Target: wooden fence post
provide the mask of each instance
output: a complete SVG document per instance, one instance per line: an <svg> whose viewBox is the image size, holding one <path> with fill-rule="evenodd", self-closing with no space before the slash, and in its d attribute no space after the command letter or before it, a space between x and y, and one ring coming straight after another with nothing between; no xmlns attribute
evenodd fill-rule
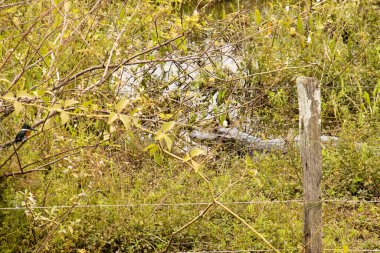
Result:
<svg viewBox="0 0 380 253"><path fill-rule="evenodd" d="M322 148L320 140L321 130L321 121L320 114L321 110L320 89L318 79L307 77L298 77L296 80L298 94L299 108L300 145L300 150L303 169L304 212L304 252L309 253L318 253L322 252L322 212L321 191L320 186L322 174Z"/></svg>

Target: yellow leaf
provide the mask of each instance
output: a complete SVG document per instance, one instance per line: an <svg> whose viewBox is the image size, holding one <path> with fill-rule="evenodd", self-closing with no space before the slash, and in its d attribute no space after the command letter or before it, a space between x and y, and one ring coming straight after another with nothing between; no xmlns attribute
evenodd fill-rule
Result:
<svg viewBox="0 0 380 253"><path fill-rule="evenodd" d="M119 117L122 122L123 122L124 126L127 130L130 129L130 121L131 121L129 116L121 114L119 114Z"/></svg>
<svg viewBox="0 0 380 253"><path fill-rule="evenodd" d="M47 119L44 125L44 128L47 129L54 127L53 126L53 122L52 118L48 118L50 119Z"/></svg>
<svg viewBox="0 0 380 253"><path fill-rule="evenodd" d="M191 160L192 166L195 172L198 173L200 168L200 164L192 160L192 162Z"/></svg>
<svg viewBox="0 0 380 253"><path fill-rule="evenodd" d="M169 131L174 127L175 123L175 121L169 121L171 122L167 122L163 124L161 129L163 133L165 133Z"/></svg>
<svg viewBox="0 0 380 253"><path fill-rule="evenodd" d="M173 142L171 138L167 135L164 135L164 139L166 143L168 150L171 151L172 146Z"/></svg>
<svg viewBox="0 0 380 253"><path fill-rule="evenodd" d="M191 158L198 156L202 154L205 154L205 150L204 152L203 150L198 148L195 148L191 150L190 153Z"/></svg>
<svg viewBox="0 0 380 253"><path fill-rule="evenodd" d="M3 99L8 100L14 100L15 98L14 94L12 93L14 92L10 92L6 93L3 97Z"/></svg>
<svg viewBox="0 0 380 253"><path fill-rule="evenodd" d="M112 123L117 119L118 115L117 113L113 112L112 111L109 115L108 120L108 124L111 124Z"/></svg>
<svg viewBox="0 0 380 253"><path fill-rule="evenodd" d="M255 11L255 21L258 26L260 24L262 19L260 11L257 9Z"/></svg>
<svg viewBox="0 0 380 253"><path fill-rule="evenodd" d="M293 37L296 36L297 32L296 33L296 28L292 27L290 27L289 30L290 37L291 36Z"/></svg>
<svg viewBox="0 0 380 253"><path fill-rule="evenodd" d="M64 108L66 108L75 104L80 103L78 101L74 100L65 100L64 104Z"/></svg>
<svg viewBox="0 0 380 253"><path fill-rule="evenodd" d="M72 2L68 1L64 3L64 8L65 12L69 12L69 11L71 7L71 3Z"/></svg>
<svg viewBox="0 0 380 253"><path fill-rule="evenodd" d="M168 120L172 118L173 116L173 114L167 114L161 113L160 112L159 117L164 120Z"/></svg>
<svg viewBox="0 0 380 253"><path fill-rule="evenodd" d="M70 117L69 113L65 111L62 111L60 115L61 119L61 124L63 125L69 121Z"/></svg>
<svg viewBox="0 0 380 253"><path fill-rule="evenodd" d="M140 125L138 117L132 117L132 119L133 125L137 126L141 126Z"/></svg>
<svg viewBox="0 0 380 253"><path fill-rule="evenodd" d="M62 111L62 108L60 104L54 104L52 108L50 108L50 111Z"/></svg>
<svg viewBox="0 0 380 253"><path fill-rule="evenodd" d="M15 101L14 104L15 113L18 114L20 113L23 108L23 106L21 102L17 101Z"/></svg>
<svg viewBox="0 0 380 253"><path fill-rule="evenodd" d="M183 158L183 162L186 162L190 160L191 158L189 154L185 154L187 155Z"/></svg>
<svg viewBox="0 0 380 253"><path fill-rule="evenodd" d="M126 100L121 100L116 104L115 109L119 114L126 106L129 102L129 101L125 99Z"/></svg>
<svg viewBox="0 0 380 253"><path fill-rule="evenodd" d="M348 253L349 252L349 248L348 245L343 245L343 251L344 253Z"/></svg>
<svg viewBox="0 0 380 253"><path fill-rule="evenodd" d="M20 98L24 98L33 99L34 97L34 96L30 94L23 90L21 90L17 92L17 97Z"/></svg>
<svg viewBox="0 0 380 253"><path fill-rule="evenodd" d="M103 139L104 141L105 139L105 141L110 139L110 135L111 134L108 133L104 134Z"/></svg>
<svg viewBox="0 0 380 253"><path fill-rule="evenodd" d="M160 130L156 133L155 140L160 140L166 136L166 134L162 131Z"/></svg>

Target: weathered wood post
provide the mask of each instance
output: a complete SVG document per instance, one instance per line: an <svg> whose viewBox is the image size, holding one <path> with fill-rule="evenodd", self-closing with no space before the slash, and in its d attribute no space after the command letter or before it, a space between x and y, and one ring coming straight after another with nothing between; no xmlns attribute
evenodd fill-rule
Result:
<svg viewBox="0 0 380 253"><path fill-rule="evenodd" d="M321 191L320 186L322 174L322 148L320 140L321 128L321 123L320 114L321 110L320 89L319 83L317 79L308 77L298 77L296 81L298 93L299 109L300 144L300 150L303 169L304 212L304 252L309 253L318 253L322 252L322 212Z"/></svg>

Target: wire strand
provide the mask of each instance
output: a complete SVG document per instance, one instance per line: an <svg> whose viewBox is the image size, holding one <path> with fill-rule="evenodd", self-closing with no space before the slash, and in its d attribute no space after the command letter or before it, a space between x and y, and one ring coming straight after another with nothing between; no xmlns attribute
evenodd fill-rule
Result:
<svg viewBox="0 0 380 253"><path fill-rule="evenodd" d="M211 202L185 202L181 203L137 203L115 204L105 204L83 205L77 205L73 208L108 208L131 207L145 207L168 206L166 207L175 206L198 206L209 205ZM274 200L270 201L249 201L227 202L223 204L230 205L235 205L266 204L283 204L294 203L303 204L303 200ZM72 205L58 205L56 206L47 206L23 207L4 207L0 208L0 211L13 210L39 209L63 209L72 208ZM371 203L380 203L380 200L355 200L333 199L322 200L323 203L349 203L353 204L362 203L370 204Z"/></svg>

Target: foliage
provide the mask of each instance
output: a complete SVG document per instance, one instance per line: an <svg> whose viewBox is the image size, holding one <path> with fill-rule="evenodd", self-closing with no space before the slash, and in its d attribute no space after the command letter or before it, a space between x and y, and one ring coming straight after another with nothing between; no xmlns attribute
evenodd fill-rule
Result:
<svg viewBox="0 0 380 253"><path fill-rule="evenodd" d="M0 4L0 150L1 207L22 207L17 210L0 210L0 252L134 252L266 249L272 247L293 252L302 249L302 204L282 201L302 199L302 175L297 147L285 153L257 153L233 143L195 143L188 134L194 129L210 132L221 126L236 127L264 139L281 136L298 127L298 107L294 82L296 76L301 75L318 77L323 91L322 118L323 132L341 138L338 145L327 144L323 152L323 192L326 199L358 199L375 200L379 198L379 149L380 89L379 6L376 1L280 1L258 5L248 1L46 1L40 0L29 3L14 1ZM366 203L328 203L324 207L324 247L340 249L375 249L379 247L379 206ZM39 131L23 143L14 147L11 142L24 122L32 123ZM78 206L104 205L102 207L74 208Z"/></svg>

